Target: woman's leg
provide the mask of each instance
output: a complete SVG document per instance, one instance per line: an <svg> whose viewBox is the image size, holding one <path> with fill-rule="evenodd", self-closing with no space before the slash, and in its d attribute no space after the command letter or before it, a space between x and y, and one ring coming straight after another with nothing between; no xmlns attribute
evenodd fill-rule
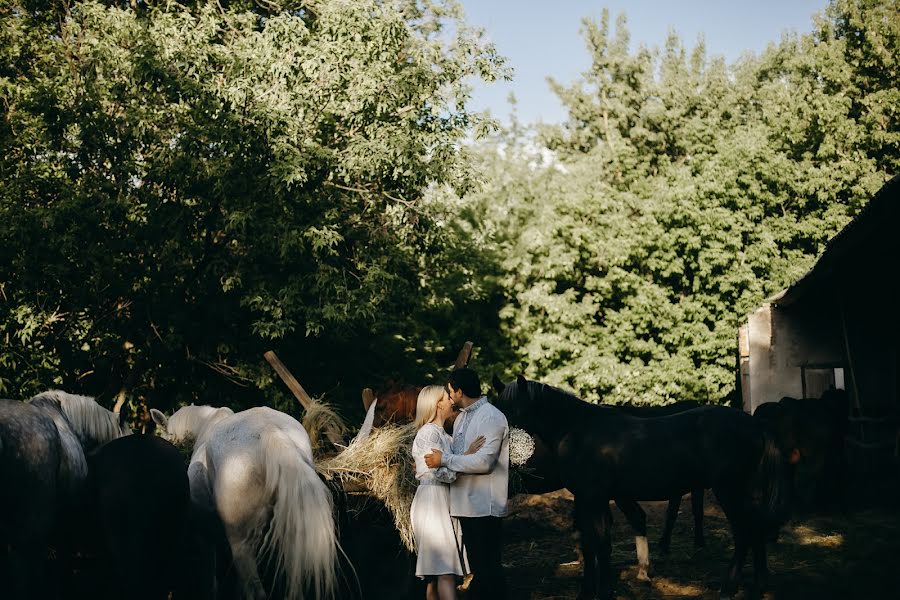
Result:
<svg viewBox="0 0 900 600"><path fill-rule="evenodd" d="M440 596L440 600L456 600L457 596L456 575L441 575L437 577L437 584Z"/></svg>
<svg viewBox="0 0 900 600"><path fill-rule="evenodd" d="M427 585L426 592L426 600L440 600L439 596L438 583L436 578L432 576L426 576Z"/></svg>

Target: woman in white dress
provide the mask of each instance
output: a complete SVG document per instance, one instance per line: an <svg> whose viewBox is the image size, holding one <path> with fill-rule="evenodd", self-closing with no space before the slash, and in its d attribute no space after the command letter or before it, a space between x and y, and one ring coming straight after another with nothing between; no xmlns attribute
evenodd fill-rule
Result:
<svg viewBox="0 0 900 600"><path fill-rule="evenodd" d="M459 526L449 514L449 486L456 478L456 473L444 467L429 469L423 458L435 447L446 453L450 452L450 438L443 429L443 424L452 412L451 402L442 386L427 386L418 395L415 423L418 431L412 446L412 455L415 461L416 473L419 484L411 509L411 518L417 550L416 576L427 580L426 600L455 600L457 578L467 573ZM472 443L466 454L474 453L483 445L484 439L480 437Z"/></svg>

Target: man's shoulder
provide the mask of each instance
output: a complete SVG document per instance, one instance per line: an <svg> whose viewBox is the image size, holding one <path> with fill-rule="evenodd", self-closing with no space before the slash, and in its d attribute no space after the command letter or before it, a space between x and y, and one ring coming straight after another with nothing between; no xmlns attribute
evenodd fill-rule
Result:
<svg viewBox="0 0 900 600"><path fill-rule="evenodd" d="M487 420L502 422L506 427L507 421L505 414L501 411L489 401L484 403L484 405L479 412L484 412L483 418Z"/></svg>

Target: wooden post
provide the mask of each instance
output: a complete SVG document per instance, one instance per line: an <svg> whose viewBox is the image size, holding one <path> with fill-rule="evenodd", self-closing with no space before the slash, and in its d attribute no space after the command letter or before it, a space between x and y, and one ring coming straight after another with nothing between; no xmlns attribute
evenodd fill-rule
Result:
<svg viewBox="0 0 900 600"><path fill-rule="evenodd" d="M127 399L127 388L123 385L116 397L116 401L112 412L119 414L122 409Z"/></svg>
<svg viewBox="0 0 900 600"><path fill-rule="evenodd" d="M376 399L374 391L370 388L365 388L362 392L362 399L364 407L364 410L367 414L370 407L375 400Z"/></svg>
<svg viewBox="0 0 900 600"><path fill-rule="evenodd" d="M473 342L467 341L462 348L458 356L454 365L454 369L462 368L467 366L469 362L473 348Z"/></svg>
<svg viewBox="0 0 900 600"><path fill-rule="evenodd" d="M312 399L302 386L279 359L273 351L267 351L264 355L265 358L288 387L304 409L308 409L312 402Z"/></svg>
<svg viewBox="0 0 900 600"><path fill-rule="evenodd" d="M845 309L845 301L841 297L840 304L840 310L841 322L844 345L849 373L853 388L853 398L855 407L857 412L857 416L862 416L861 401L857 382L856 373L854 369L850 348L848 331L846 322Z"/></svg>

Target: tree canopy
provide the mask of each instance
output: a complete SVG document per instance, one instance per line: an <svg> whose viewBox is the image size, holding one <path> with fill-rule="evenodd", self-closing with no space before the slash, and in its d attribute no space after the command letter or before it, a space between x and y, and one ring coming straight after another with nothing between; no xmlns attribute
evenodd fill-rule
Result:
<svg viewBox="0 0 900 600"><path fill-rule="evenodd" d="M392 376L418 382L436 378L466 339L476 341L482 371L519 372L573 389L587 399L657 403L689 398L716 402L734 391L736 332L742 316L807 270L826 243L898 169L900 158L897 0L834 0L806 35L786 34L758 56L748 55L731 65L671 35L662 49L631 46L625 17L583 21L583 33L592 66L574 83L549 81L569 113L564 123L536 128L516 123L494 134L494 121L467 108L470 81L508 76L502 59L450 0L336 0L132 2L0 0L0 394L19 398L54 385L107 398L118 393L161 409L186 401L243 406L265 402L288 406L261 354L274 348L311 391L357 402L359 388Z"/></svg>
<svg viewBox="0 0 900 600"><path fill-rule="evenodd" d="M542 128L530 138L515 126L484 149L487 184L477 201L504 258L500 287L508 291L501 322L517 358L513 365L534 377L574 389L584 397L615 402L719 401L735 390L737 328L744 314L806 272L829 238L848 222L898 167L898 23L896 2L839 1L816 19L811 35L787 34L758 56L748 56L730 67L721 59L708 57L702 41L688 50L673 33L662 49L631 48L624 14L612 28L607 11L599 22L586 18L582 27L592 66L572 85L550 82L569 114L564 124ZM550 160L537 161L528 144L553 150Z"/></svg>
<svg viewBox="0 0 900 600"><path fill-rule="evenodd" d="M493 127L488 118L465 109L469 77L492 79L506 72L493 47L465 24L454 2L381 1L249 2L31 2L2 0L0 55L0 235L5 242L0 253L0 392L23 396L53 384L109 395L121 389L164 406L173 401L258 402L255 390L267 388L272 378L261 352L274 346L316 390L364 381L418 355L426 363L410 369L421 374L442 359L446 329L436 335L428 320L445 318L443 304L469 301L462 293L445 298L445 280L456 272L442 266L461 244L450 227L441 228L442 209L422 200L429 185L447 184L462 192L471 178L461 138Z"/></svg>

